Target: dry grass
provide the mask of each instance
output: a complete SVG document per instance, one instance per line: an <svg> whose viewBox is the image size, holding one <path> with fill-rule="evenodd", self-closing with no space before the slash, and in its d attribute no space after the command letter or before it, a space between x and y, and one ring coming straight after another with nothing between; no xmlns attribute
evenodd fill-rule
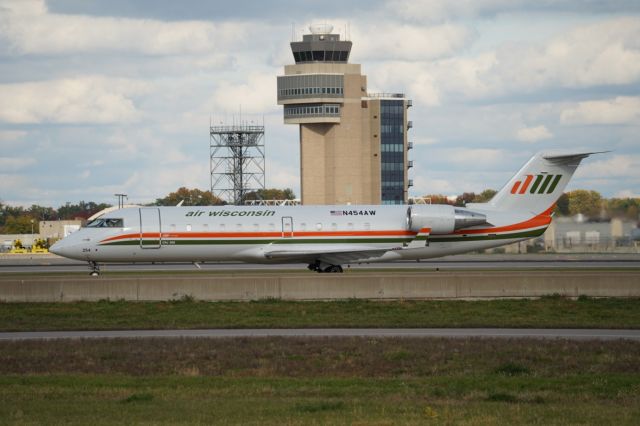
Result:
<svg viewBox="0 0 640 426"><path fill-rule="evenodd" d="M369 377L373 378L392 377L416 378L465 374L486 374L498 377L557 377L581 374L640 374L640 342L626 341L584 341L517 339L375 338L352 337L336 338L276 338L233 338L217 339L195 338L103 339L0 342L0 374L119 374L135 376L161 375L255 377Z"/></svg>

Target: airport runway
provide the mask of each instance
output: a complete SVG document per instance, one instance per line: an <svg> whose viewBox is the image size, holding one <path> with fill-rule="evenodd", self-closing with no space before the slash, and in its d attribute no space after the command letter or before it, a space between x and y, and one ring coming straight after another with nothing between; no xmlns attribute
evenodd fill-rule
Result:
<svg viewBox="0 0 640 426"><path fill-rule="evenodd" d="M276 337L377 337L426 338L434 337L455 338L527 338L550 339L589 340L619 340L624 339L640 341L640 330L584 329L519 329L479 328L475 329L435 328L398 329L378 328L369 328L365 329L214 329L192 330L121 330L99 331L61 331L39 332L6 332L0 333L0 340L16 341L21 340L56 339L130 338L253 338Z"/></svg>
<svg viewBox="0 0 640 426"><path fill-rule="evenodd" d="M414 261L405 261L388 263L354 264L348 267L355 269L393 269L456 270L508 269L513 270L598 269L613 269L628 268L640 269L640 254L579 254L531 255L523 254L521 255L467 255L449 256L432 260ZM88 272L87 263L65 259L53 255L13 256L5 255L0 258L0 273L15 273ZM273 270L306 271L306 264L283 264L269 265L232 262L199 263L200 269L208 271L230 271ZM111 264L102 266L102 272L109 272L184 271L199 270L192 263L148 263L124 264Z"/></svg>

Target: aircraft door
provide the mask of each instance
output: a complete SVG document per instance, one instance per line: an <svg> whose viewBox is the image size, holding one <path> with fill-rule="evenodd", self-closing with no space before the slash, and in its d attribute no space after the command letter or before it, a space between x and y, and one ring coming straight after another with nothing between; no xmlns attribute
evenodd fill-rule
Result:
<svg viewBox="0 0 640 426"><path fill-rule="evenodd" d="M289 216L286 216L282 217L282 237L285 238L289 238L293 237L293 218Z"/></svg>
<svg viewBox="0 0 640 426"><path fill-rule="evenodd" d="M161 221L159 208L139 208L140 220L140 247L143 249L159 249L162 243L161 238Z"/></svg>

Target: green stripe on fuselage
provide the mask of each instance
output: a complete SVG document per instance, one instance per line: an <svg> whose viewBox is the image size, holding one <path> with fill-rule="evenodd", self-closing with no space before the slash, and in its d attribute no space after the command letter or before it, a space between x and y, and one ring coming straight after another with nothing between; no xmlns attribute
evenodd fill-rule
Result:
<svg viewBox="0 0 640 426"><path fill-rule="evenodd" d="M449 242L472 241L494 240L509 239L515 239L536 237L542 235L546 231L546 227L544 228L522 232L487 235L457 235L450 237L433 237L429 238L429 242Z"/></svg>
<svg viewBox="0 0 640 426"><path fill-rule="evenodd" d="M411 237L400 238L395 237L391 238L351 238L329 239L288 238L272 240L266 239L262 240L237 238L235 239L166 239L162 241L162 245L168 246L175 245L210 245L249 244L253 245L266 244L334 244L357 243L403 243L412 241ZM140 239L121 241L106 243L101 244L105 246L140 245ZM157 240L144 240L143 245L149 245L158 244Z"/></svg>

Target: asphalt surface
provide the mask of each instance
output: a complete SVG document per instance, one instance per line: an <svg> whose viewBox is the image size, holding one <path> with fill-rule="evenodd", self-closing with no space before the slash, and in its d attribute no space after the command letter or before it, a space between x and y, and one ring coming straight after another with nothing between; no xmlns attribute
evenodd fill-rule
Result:
<svg viewBox="0 0 640 426"><path fill-rule="evenodd" d="M432 260L414 261L403 261L388 263L354 264L347 267L355 269L422 269L461 270L494 269L511 269L534 270L579 269L636 268L640 270L640 254L555 254L515 255L467 255L449 256ZM0 256L0 273L39 273L62 272L88 272L88 263L66 259L53 255L10 256L11 255ZM100 269L104 272L112 271L116 272L129 271L134 272L157 271L197 271L197 267L190 263L123 263L102 265ZM284 270L306 270L306 264L276 264L272 265L256 264L247 264L235 262L214 262L198 264L202 270L217 271Z"/></svg>
<svg viewBox="0 0 640 426"><path fill-rule="evenodd" d="M0 333L0 340L5 340L74 339L113 338L251 338L278 337L391 337L414 338L443 337L448 338L526 338L549 339L588 340L620 340L624 339L640 341L640 330L584 329L534 329L480 328L469 329L439 328L394 329L376 328L368 329L213 329L191 330L122 330L100 331L62 331L40 332L6 332Z"/></svg>

